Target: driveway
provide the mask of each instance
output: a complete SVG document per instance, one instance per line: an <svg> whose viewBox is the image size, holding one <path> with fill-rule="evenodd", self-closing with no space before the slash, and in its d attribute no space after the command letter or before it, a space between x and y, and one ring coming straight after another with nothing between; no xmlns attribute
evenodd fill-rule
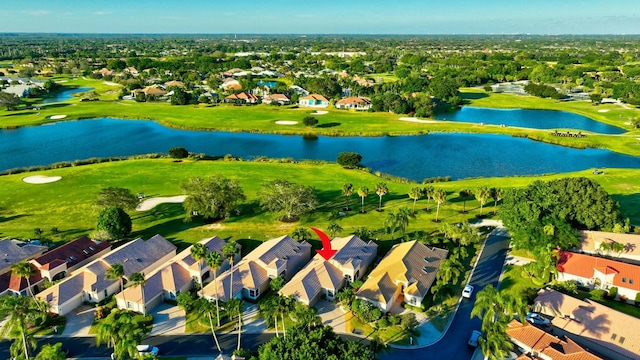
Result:
<svg viewBox="0 0 640 360"><path fill-rule="evenodd" d="M87 305L83 305L73 310L71 313L66 315L66 324L62 336L69 337L73 337L88 336L90 327L93 322L94 318L95 307Z"/></svg>
<svg viewBox="0 0 640 360"><path fill-rule="evenodd" d="M150 312L154 318L154 323L150 335L176 335L185 333L186 316L184 311L180 307L165 303L163 303Z"/></svg>
<svg viewBox="0 0 640 360"><path fill-rule="evenodd" d="M318 311L317 315L321 317L323 325L327 325L333 327L334 332L339 333L346 333L346 318L345 313L341 306L336 303L321 299L314 306Z"/></svg>

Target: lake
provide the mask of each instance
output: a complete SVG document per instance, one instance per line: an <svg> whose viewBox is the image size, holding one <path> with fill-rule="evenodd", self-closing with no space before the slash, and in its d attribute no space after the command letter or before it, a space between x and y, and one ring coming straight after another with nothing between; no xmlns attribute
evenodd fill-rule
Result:
<svg viewBox="0 0 640 360"><path fill-rule="evenodd" d="M450 176L454 179L473 177L485 177L568 172L592 168L640 168L640 158L598 149L573 149L510 136L483 134L436 133L419 136L377 137L323 137L306 139L301 136L267 135L243 133L207 132L171 129L151 121L103 119L61 122L37 127L26 127L13 130L0 130L0 170L97 157L122 156L151 153L166 153L170 147L182 146L192 152L213 155L231 154L248 159L259 156L282 158L335 160L341 151L354 151L363 155L363 164L373 170L421 181L425 177Z"/></svg>
<svg viewBox="0 0 640 360"><path fill-rule="evenodd" d="M59 102L71 99L73 98L72 94L90 91L94 89L93 87L79 87L81 88L76 88L62 91L58 93L57 93L52 97L50 97L43 99L42 103L47 104L45 103L50 103Z"/></svg>
<svg viewBox="0 0 640 360"><path fill-rule="evenodd" d="M515 109L503 109L483 108L464 106L460 110L450 113L436 115L436 119L460 122L479 123L537 129L567 129L582 130L604 134L621 134L627 131L624 129L599 122L581 115L563 111L543 110Z"/></svg>

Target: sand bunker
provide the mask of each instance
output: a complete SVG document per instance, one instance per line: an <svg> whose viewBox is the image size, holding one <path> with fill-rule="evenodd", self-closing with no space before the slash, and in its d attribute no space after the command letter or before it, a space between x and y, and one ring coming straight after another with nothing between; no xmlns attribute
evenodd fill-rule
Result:
<svg viewBox="0 0 640 360"><path fill-rule="evenodd" d="M166 197L160 197L150 198L145 200L135 207L137 211L147 211L152 209L156 206L163 203L182 203L186 199L187 195L178 195L180 196Z"/></svg>
<svg viewBox="0 0 640 360"><path fill-rule="evenodd" d="M55 182L60 180L62 176L50 176L37 175L33 176L29 176L22 179L23 182L31 184L43 184Z"/></svg>
<svg viewBox="0 0 640 360"><path fill-rule="evenodd" d="M59 119L63 119L67 117L67 115L53 115L48 118L50 119L56 120Z"/></svg>
<svg viewBox="0 0 640 360"><path fill-rule="evenodd" d="M314 112L310 114L314 115L323 115L328 113L328 111L317 110Z"/></svg>
<svg viewBox="0 0 640 360"><path fill-rule="evenodd" d="M602 109L597 111L600 113L605 113L610 111L607 109Z"/></svg>
<svg viewBox="0 0 640 360"><path fill-rule="evenodd" d="M299 123L297 121L283 120L279 120L274 122L276 123L274 124L283 125L295 125Z"/></svg>
<svg viewBox="0 0 640 360"><path fill-rule="evenodd" d="M402 117L398 119L402 121L403 121L419 123L436 123L439 121L429 120L424 120L418 119L414 117Z"/></svg>
<svg viewBox="0 0 640 360"><path fill-rule="evenodd" d="M106 85L111 86L119 86L120 84L113 82L107 81L102 82Z"/></svg>

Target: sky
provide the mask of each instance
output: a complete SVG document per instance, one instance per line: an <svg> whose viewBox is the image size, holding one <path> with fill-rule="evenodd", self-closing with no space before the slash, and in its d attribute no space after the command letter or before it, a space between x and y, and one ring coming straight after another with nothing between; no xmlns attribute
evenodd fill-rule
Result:
<svg viewBox="0 0 640 360"><path fill-rule="evenodd" d="M80 0L3 0L0 9L0 32L93 33L278 34L640 34L640 0L440 0L320 0L239 1L217 0L119 0L102 1Z"/></svg>

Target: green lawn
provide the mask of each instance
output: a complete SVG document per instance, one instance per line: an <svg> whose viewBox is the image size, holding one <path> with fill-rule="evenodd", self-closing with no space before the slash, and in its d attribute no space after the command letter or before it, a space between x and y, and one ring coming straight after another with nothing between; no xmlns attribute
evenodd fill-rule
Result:
<svg viewBox="0 0 640 360"><path fill-rule="evenodd" d="M462 95L472 106L506 108L528 108L570 111L613 125L628 129L628 133L617 135L590 134L585 138L563 138L551 136L549 131L452 122L415 123L398 120L404 115L385 113L354 112L329 108L327 114L316 116L320 124L312 129L302 125L302 119L314 110L266 105L246 106L234 106L225 104L218 106L195 105L173 106L165 102L138 103L134 101L116 100L121 87L99 80L57 77L57 81L67 81L62 83L66 88L92 86L102 99L96 102L80 102L78 98L59 103L40 106L40 110L28 110L8 111L0 108L0 128L9 128L38 125L54 121L48 118L53 115L67 115L66 120L108 117L124 119L154 120L166 126L189 129L266 133L327 135L332 136L375 136L409 134L421 134L432 132L494 133L530 138L535 140L581 148L600 147L623 153L640 156L640 131L623 124L639 114L635 109L624 109L616 105L593 106L586 102L561 102L533 97L498 94L489 94L473 89L463 89ZM277 120L289 120L298 121L298 125L277 125Z"/></svg>
<svg viewBox="0 0 640 360"><path fill-rule="evenodd" d="M526 297L537 292L542 287L535 284L529 279L522 276L522 267L514 265L505 266L500 284L499 289L502 292L510 293L512 296L517 298Z"/></svg>
<svg viewBox="0 0 640 360"><path fill-rule="evenodd" d="M341 194L342 185L349 181L356 188L365 185L372 189L381 179L372 174L357 170L347 170L335 164L294 164L218 161L186 161L176 164L170 159L140 159L49 170L29 173L0 176L0 237L31 238L35 228L42 228L45 235L57 242L67 241L90 232L94 229L98 209L91 205L100 189L111 186L128 188L134 193L142 192L149 196L171 196L181 194L180 184L192 177L217 173L238 180L248 198L240 208L241 214L218 223L208 224L197 221L185 222L181 204L164 204L145 212L131 212L133 223L133 237L141 236L147 238L159 232L182 248L205 237L216 235L240 240L243 245L253 248L263 240L289 233L297 226L311 226L325 228L332 222L337 222L344 228L343 235L351 233L357 228L364 226L372 230L382 230L386 213L374 211L379 198L372 193L365 200L366 214L358 214L360 199L355 195L351 197L351 205L355 210L342 217L336 215L344 205L344 198ZM463 204L458 195L460 188L493 187L515 187L524 186L537 179L551 179L566 176L583 176L596 179L620 203L624 215L631 218L632 223L640 223L640 170L608 169L606 175L592 175L590 171L534 177L472 179L434 184L449 192L448 202L441 206L440 220L450 222L474 220L480 209L477 201L467 201L468 214L459 214ZM276 178L284 178L316 188L320 203L319 208L296 223L280 223L275 216L261 211L256 196L261 184ZM413 205L406 192L415 184L403 184L383 179L388 185L389 193L382 198L386 210ZM416 218L410 220L408 232L422 231L429 232L439 229L440 224L434 223L435 211L427 212L419 211ZM49 176L62 176L62 181L38 185L23 183L22 177L39 174ZM391 246L390 235L380 232L375 237ZM485 214L493 210L493 201L485 204ZM52 235L49 230L56 226L60 231L59 235ZM426 208L426 199L418 202L418 209Z"/></svg>

